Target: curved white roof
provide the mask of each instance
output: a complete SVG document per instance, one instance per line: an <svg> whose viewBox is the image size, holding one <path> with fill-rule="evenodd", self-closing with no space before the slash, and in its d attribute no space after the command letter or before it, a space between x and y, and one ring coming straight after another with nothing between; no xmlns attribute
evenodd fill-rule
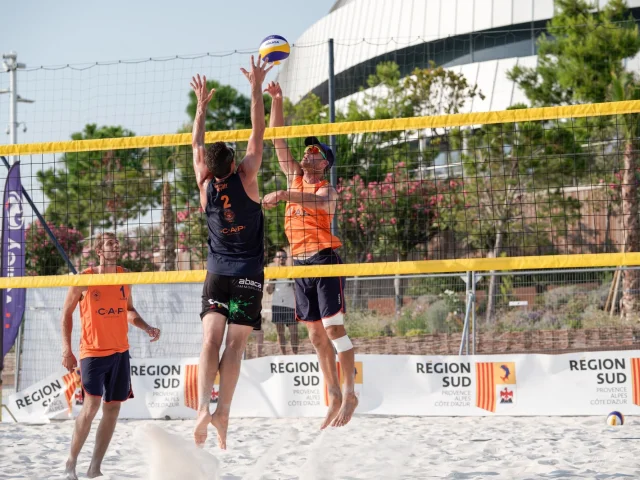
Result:
<svg viewBox="0 0 640 480"><path fill-rule="evenodd" d="M329 14L314 24L295 41L289 58L284 62L278 75L285 94L295 102L328 80L328 38L334 38L334 70L336 75L350 68L372 59L410 46L445 38L500 27L547 19L553 15L553 0L338 0ZM483 101L474 102L473 111L503 108L524 98L506 78L504 73L517 62L530 64L535 61L535 57L521 57L466 64L451 68L461 70L471 83L477 83L487 98ZM640 0L627 0L629 7L640 6ZM607 0L599 0L602 6ZM345 97L340 103L344 105Z"/></svg>

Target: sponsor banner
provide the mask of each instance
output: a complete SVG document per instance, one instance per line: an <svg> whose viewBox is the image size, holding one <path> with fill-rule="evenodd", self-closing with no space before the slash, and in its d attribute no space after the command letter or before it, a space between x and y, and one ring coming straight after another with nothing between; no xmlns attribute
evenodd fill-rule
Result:
<svg viewBox="0 0 640 480"><path fill-rule="evenodd" d="M359 397L358 414L441 416L542 415L603 415L617 409L627 415L640 414L640 351L582 353L559 355L433 356L394 355L356 355L355 374L355 390ZM244 361L232 404L232 417L321 417L325 415L329 399L327 387L316 355L266 357ZM131 359L131 374L134 397L122 405L121 418L194 418L200 401L198 386L198 358L183 359ZM20 422L76 416L82 406L82 394L78 373L52 376L9 398L9 408ZM219 375L211 391L205 393L211 410L215 409L219 394ZM338 363L338 380L344 385L344 372Z"/></svg>
<svg viewBox="0 0 640 480"><path fill-rule="evenodd" d="M1 255L1 277L19 277L24 276L25 266L25 239L21 181L20 172L20 163L16 162L10 168L5 186L3 208ZM25 308L26 289L3 289L1 293L0 314L2 321L2 327L0 333L2 348L0 355L0 365L2 365L4 357L13 346L21 324Z"/></svg>

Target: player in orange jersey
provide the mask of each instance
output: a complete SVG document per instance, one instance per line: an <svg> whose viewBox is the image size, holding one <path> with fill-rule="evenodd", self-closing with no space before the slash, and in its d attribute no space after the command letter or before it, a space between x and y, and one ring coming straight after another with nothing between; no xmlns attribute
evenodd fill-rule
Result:
<svg viewBox="0 0 640 480"><path fill-rule="evenodd" d="M331 223L336 207L338 194L324 176L334 163L334 153L327 145L320 143L316 137L306 137L304 156L300 162L295 161L283 138L274 141L280 167L288 180L288 189L270 193L263 198L263 206L268 209L276 206L279 201L287 202L285 217L285 231L290 244L295 265L327 265L343 263L335 249L341 246L340 240L331 233ZM345 302L343 289L344 279L340 277L321 277L317 278L296 278L295 285L296 317L307 325L310 339L317 353L330 398L328 413L321 427L347 425L359 403L354 390L355 376L354 349L344 327ZM283 97L279 84L271 81L266 90L272 97L270 127L284 126ZM335 358L334 347L338 355L344 375L344 392L340 388Z"/></svg>
<svg viewBox="0 0 640 480"><path fill-rule="evenodd" d="M128 333L128 323L145 331L151 338L152 343L160 338L160 330L150 326L142 319L134 307L129 285L110 285L108 286L70 287L65 300L62 313L62 339L63 343L62 364L69 372L77 368L78 362L71 347L72 316L76 306L80 305L81 334L80 349L80 371L84 398L82 410L76 420L70 451L65 470L65 478L77 480L76 465L78 456L89 434L92 422L102 403L103 415L98 427L93 455L87 474L90 479L101 476L101 464L113 434L119 413L121 403L133 397L130 375ZM122 273L128 271L117 265L119 254L119 243L114 233L105 232L96 236L95 247L101 263L97 268L88 268L81 274L99 274Z"/></svg>

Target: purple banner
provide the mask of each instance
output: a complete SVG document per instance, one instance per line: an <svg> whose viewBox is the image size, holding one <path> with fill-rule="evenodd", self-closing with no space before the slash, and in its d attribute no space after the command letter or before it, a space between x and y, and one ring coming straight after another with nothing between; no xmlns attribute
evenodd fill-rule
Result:
<svg viewBox="0 0 640 480"><path fill-rule="evenodd" d="M3 208L1 277L19 277L24 276L25 268L25 240L20 163L16 162L10 168L5 186ZM25 308L26 289L3 289L1 298L2 338L2 360L14 344L23 316ZM4 362L0 361L0 365Z"/></svg>

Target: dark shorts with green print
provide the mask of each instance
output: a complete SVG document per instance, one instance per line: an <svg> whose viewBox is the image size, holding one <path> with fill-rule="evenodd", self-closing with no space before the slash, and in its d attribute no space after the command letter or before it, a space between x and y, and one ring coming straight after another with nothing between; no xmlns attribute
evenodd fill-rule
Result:
<svg viewBox="0 0 640 480"><path fill-rule="evenodd" d="M234 324L250 326L255 330L261 330L261 315L264 280L264 274L250 276L234 277L218 275L208 272L203 286L201 320L209 313L219 313L227 317L228 324Z"/></svg>

